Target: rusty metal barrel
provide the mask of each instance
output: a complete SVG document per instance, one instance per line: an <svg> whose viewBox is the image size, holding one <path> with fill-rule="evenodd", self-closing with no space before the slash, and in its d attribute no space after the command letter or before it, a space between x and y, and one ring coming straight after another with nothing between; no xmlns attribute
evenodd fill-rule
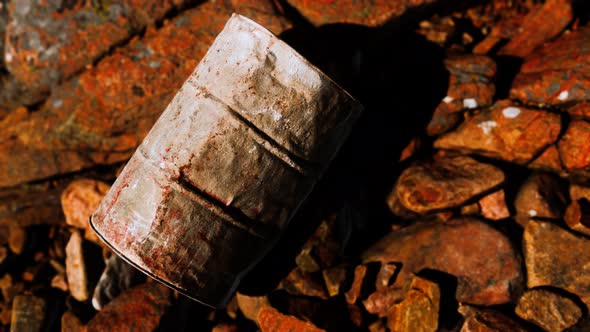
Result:
<svg viewBox="0 0 590 332"><path fill-rule="evenodd" d="M195 70L180 89L132 157L91 219L92 226L105 243L124 259L148 275L195 300L214 307L224 307L243 276L270 250L344 141L361 112L362 106L345 91L296 52L266 29L248 18L234 14L227 23Z"/></svg>

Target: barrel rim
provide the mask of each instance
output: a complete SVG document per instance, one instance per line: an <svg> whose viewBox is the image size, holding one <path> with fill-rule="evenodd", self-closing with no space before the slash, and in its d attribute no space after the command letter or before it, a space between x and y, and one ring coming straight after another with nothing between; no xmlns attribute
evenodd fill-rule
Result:
<svg viewBox="0 0 590 332"><path fill-rule="evenodd" d="M155 275L150 271L140 266L128 258L118 249L112 244L98 231L93 222L92 215L89 218L89 223L92 229L97 235L101 241L107 245L111 250L126 262L128 263L149 277L157 281L178 292L192 300L211 308L216 309L221 309L225 307L228 300L227 297L221 302L214 305L208 303L204 300L199 298L192 294L187 290L179 287L166 280L159 277Z"/></svg>

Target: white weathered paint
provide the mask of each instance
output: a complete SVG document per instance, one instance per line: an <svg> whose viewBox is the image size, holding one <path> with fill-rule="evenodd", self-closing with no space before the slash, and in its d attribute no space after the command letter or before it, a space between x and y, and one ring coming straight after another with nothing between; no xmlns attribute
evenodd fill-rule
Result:
<svg viewBox="0 0 590 332"><path fill-rule="evenodd" d="M449 96L445 96L442 101L445 103L447 103L447 104L452 102L455 99Z"/></svg>
<svg viewBox="0 0 590 332"><path fill-rule="evenodd" d="M8 63L12 62L13 58L13 56L10 52L6 52L5 55L5 62Z"/></svg>
<svg viewBox="0 0 590 332"><path fill-rule="evenodd" d="M99 302L98 299L93 297L92 300L92 306L98 311L99 311L103 308L102 307Z"/></svg>
<svg viewBox="0 0 590 332"><path fill-rule="evenodd" d="M281 112L275 109L271 109L270 111L271 111L272 116L275 121L279 121L282 117L282 116Z"/></svg>
<svg viewBox="0 0 590 332"><path fill-rule="evenodd" d="M519 108L510 106L512 107L508 107L504 108L502 112L504 117L509 118L515 118L520 115L521 111Z"/></svg>
<svg viewBox="0 0 590 332"><path fill-rule="evenodd" d="M528 213L530 217L534 217L537 216L537 211L532 209L528 211Z"/></svg>
<svg viewBox="0 0 590 332"><path fill-rule="evenodd" d="M566 91L562 91L558 96L558 100L563 101L567 100L569 97L569 91L565 90Z"/></svg>
<svg viewBox="0 0 590 332"><path fill-rule="evenodd" d="M476 108L479 106L477 101L473 98L467 98L463 100L463 105L465 108L472 109Z"/></svg>
<svg viewBox="0 0 590 332"><path fill-rule="evenodd" d="M497 127L497 123L494 121L486 121L479 123L477 126L482 129L483 133L487 135L489 135L494 127Z"/></svg>

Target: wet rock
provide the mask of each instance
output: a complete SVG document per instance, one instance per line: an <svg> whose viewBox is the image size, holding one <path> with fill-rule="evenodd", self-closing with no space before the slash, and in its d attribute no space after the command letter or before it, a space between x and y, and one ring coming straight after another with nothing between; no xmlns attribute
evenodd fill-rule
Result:
<svg viewBox="0 0 590 332"><path fill-rule="evenodd" d="M532 54L527 58L513 82L510 92L510 97L521 101L525 103L539 106L548 105L562 106L566 109L570 108L579 103L587 100L590 87L590 83L587 78L589 69L590 50L588 46L590 42L590 27L583 27L571 33L562 35L553 42L547 44ZM584 118L586 115L581 114Z"/></svg>
<svg viewBox="0 0 590 332"><path fill-rule="evenodd" d="M112 254L109 258L105 260L105 268L94 290L92 298L92 305L97 310L101 309L120 294L126 290L145 281L145 275L122 259L118 255Z"/></svg>
<svg viewBox="0 0 590 332"><path fill-rule="evenodd" d="M584 198L572 201L568 206L565 212L564 219L569 228L577 232L590 236L590 202Z"/></svg>
<svg viewBox="0 0 590 332"><path fill-rule="evenodd" d="M515 309L516 314L523 319L533 323L547 331L554 332L560 332L576 324L582 316L582 310L575 302L568 298L546 289L531 289L524 293Z"/></svg>
<svg viewBox="0 0 590 332"><path fill-rule="evenodd" d="M10 330L11 332L30 331L41 331L46 313L46 304L44 299L33 295L19 295L14 298L12 309L12 316Z"/></svg>
<svg viewBox="0 0 590 332"><path fill-rule="evenodd" d="M499 101L491 107L469 117L456 129L438 138L434 144L435 148L456 150L465 153L474 153L493 158L500 159L520 164L526 164L534 158L548 146L557 140L561 127L561 120L559 115L551 113L514 105L508 101Z"/></svg>
<svg viewBox="0 0 590 332"><path fill-rule="evenodd" d="M253 322L257 322L259 312L266 307L270 307L270 303L267 296L250 296L239 293L236 293L237 301L240 310L245 317Z"/></svg>
<svg viewBox="0 0 590 332"><path fill-rule="evenodd" d="M318 275L304 272L299 268L295 268L280 282L279 289L283 289L290 294L317 297L321 299L327 299L328 295L321 279Z"/></svg>
<svg viewBox="0 0 590 332"><path fill-rule="evenodd" d="M499 190L495 192L485 196L481 198L478 202L480 212L483 217L490 220L499 220L504 219L510 217L510 213L506 204L505 195L503 190Z"/></svg>
<svg viewBox="0 0 590 332"><path fill-rule="evenodd" d="M66 271L70 294L78 301L83 302L87 300L89 296L87 275L86 270L86 264L84 260L83 249L82 247L83 239L78 231L73 231L66 247Z"/></svg>
<svg viewBox="0 0 590 332"><path fill-rule="evenodd" d="M311 323L299 319L293 316L285 315L271 307L266 307L261 310L258 315L258 320L261 332L280 332L284 331L299 332L320 332L324 330L317 327Z"/></svg>
<svg viewBox="0 0 590 332"><path fill-rule="evenodd" d="M551 286L563 289L576 295L588 306L590 305L590 278L584 267L590 265L590 240L584 237L573 234L550 222L532 220L527 223L523 237L523 245L527 274L527 286L530 288L542 286Z"/></svg>
<svg viewBox="0 0 590 332"><path fill-rule="evenodd" d="M525 332L527 330L514 320L507 316L496 311L487 309L480 309L469 306L461 305L459 308L459 312L465 317L460 332L503 332L507 331L516 332Z"/></svg>
<svg viewBox="0 0 590 332"><path fill-rule="evenodd" d="M103 182L89 179L81 179L74 181L68 185L61 195L61 202L67 224L78 228L84 230L84 237L89 240L98 244L102 243L91 228L89 223L89 219L96 209L103 198L109 190L110 186Z"/></svg>
<svg viewBox="0 0 590 332"><path fill-rule="evenodd" d="M11 76L4 84L0 98L0 107L13 107L19 104L33 104L43 99L53 86L83 70L86 66L107 53L115 46L125 41L134 35L140 33L146 26L162 19L166 13L179 8L192 1L187 0L163 1L148 0L142 3L132 0L117 0L106 3L100 2L86 5L84 1L75 0L66 3L49 1L26 5L25 2L13 1L10 6L10 19L7 26L6 50L3 54L7 69Z"/></svg>
<svg viewBox="0 0 590 332"><path fill-rule="evenodd" d="M288 0L288 3L296 9L308 20L313 24L317 26L336 23L346 23L363 25L371 27L376 27L402 15L407 11L436 2L436 0L406 0L390 2L386 1L365 2L361 2L350 0L331 0L317 1L295 0Z"/></svg>
<svg viewBox="0 0 590 332"><path fill-rule="evenodd" d="M502 55L521 57L526 57L535 49L556 36L564 30L573 18L572 2L568 0L548 0L538 10L534 10L525 17L516 33L507 44L502 47L498 53Z"/></svg>
<svg viewBox="0 0 590 332"><path fill-rule="evenodd" d="M393 232L387 235L362 254L363 262L379 262L383 265L389 263L401 263L402 267L392 286L402 288L408 281L412 274L428 268L448 273L457 278L456 299L461 302L480 305L488 305L506 303L516 299L522 288L523 280L520 261L517 253L505 236L488 225L475 219L464 217L452 220L445 224L434 222L420 222Z"/></svg>
<svg viewBox="0 0 590 332"><path fill-rule="evenodd" d="M590 147L590 123L579 120L573 120L569 125L565 133L559 142L558 147L560 158L565 169L570 173L588 178L590 177L590 156L585 153Z"/></svg>
<svg viewBox="0 0 590 332"><path fill-rule="evenodd" d="M118 48L79 76L64 83L55 89L40 109L15 122L0 124L0 187L12 186L21 183L79 170L99 164L110 164L128 159L179 88L192 71L233 12L251 13L250 17L279 34L288 25L274 9L271 1L237 1L225 2L207 2L185 11L158 30L148 29L142 38L135 39L123 47Z"/></svg>
<svg viewBox="0 0 590 332"><path fill-rule="evenodd" d="M479 162L467 156L447 156L435 160L416 163L402 172L392 192L388 198L388 204L394 213L393 203L397 200L405 209L422 214L437 210L459 206L499 185L504 181L504 175L501 170L491 165ZM488 175L482 178L481 174Z"/></svg>
<svg viewBox="0 0 590 332"><path fill-rule="evenodd" d="M434 111L433 117L428 125L427 130L428 135L434 136L439 135L451 129L463 119L463 115L459 112L490 106L495 92L495 87L493 80L496 73L496 65L494 61L486 56L467 55L449 57L444 61L446 69L449 71L449 82L447 94Z"/></svg>
<svg viewBox="0 0 590 332"><path fill-rule="evenodd" d="M345 294L345 298L348 304L353 304L356 302L360 295L365 277L366 276L367 268L365 265L359 265L355 267L353 281L351 287Z"/></svg>
<svg viewBox="0 0 590 332"><path fill-rule="evenodd" d="M401 302L393 305L388 314L388 326L391 331L407 332L422 331L437 331L440 301L440 291L437 284L428 280L418 277L414 277L404 298Z"/></svg>
<svg viewBox="0 0 590 332"><path fill-rule="evenodd" d="M170 297L171 293L170 289L163 285L153 282L149 282L127 290L97 313L95 317L88 322L87 327L87 332L114 331L154 331L159 324L162 317L171 304Z"/></svg>
<svg viewBox="0 0 590 332"><path fill-rule="evenodd" d="M530 218L561 219L565 209L567 190L559 178L554 175L547 173L533 173L521 186L518 191L514 204L516 211L516 221L524 227Z"/></svg>

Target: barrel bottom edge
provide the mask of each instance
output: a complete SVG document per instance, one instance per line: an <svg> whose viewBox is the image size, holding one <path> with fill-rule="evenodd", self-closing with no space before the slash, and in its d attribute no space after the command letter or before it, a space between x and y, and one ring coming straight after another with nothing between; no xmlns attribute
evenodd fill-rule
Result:
<svg viewBox="0 0 590 332"><path fill-rule="evenodd" d="M212 305L213 301L207 301L192 294L187 290L175 285L170 282L155 275L150 271L140 266L128 258L106 239L103 236L96 228L91 217L89 217L89 222L92 229L97 235L101 241L107 245L111 250L126 262L149 277L161 283L185 296L190 299L208 307L215 309L221 309L225 308L230 299L230 295L233 294L239 283L239 278L236 279L232 288L221 301L217 301Z"/></svg>

